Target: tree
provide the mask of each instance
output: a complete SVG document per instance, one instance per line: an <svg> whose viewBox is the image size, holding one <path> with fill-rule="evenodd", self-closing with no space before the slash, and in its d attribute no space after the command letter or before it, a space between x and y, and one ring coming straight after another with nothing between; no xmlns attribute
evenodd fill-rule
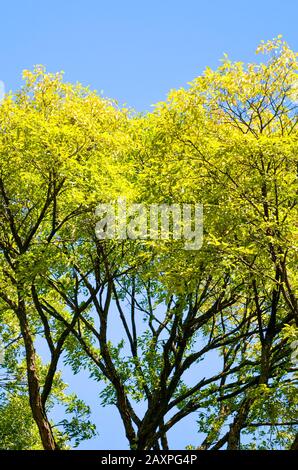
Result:
<svg viewBox="0 0 298 470"><path fill-rule="evenodd" d="M70 332L69 328L61 330L37 309L35 304L36 288L42 289L43 273L55 268L59 251L57 245L63 245L65 237L71 237L75 226L75 219L90 211L99 191L103 191L103 199L109 180L109 172L115 174L115 167L106 158L106 154L113 146L111 135L114 127L118 131L118 119L120 114L110 102L100 99L82 87L63 84L61 74L46 74L42 67L37 67L34 72L24 71L25 87L14 97L9 95L0 106L1 147L0 178L1 212L0 261L1 265L0 284L0 297L4 323L13 324L13 328L17 327L22 339L26 357L29 399L33 417L38 427L44 449L57 449L52 428L46 413L46 405L51 393L60 357ZM45 376L41 379L34 342L36 335L40 330L45 337L51 358Z"/></svg>
<svg viewBox="0 0 298 470"><path fill-rule="evenodd" d="M152 147L144 149L149 159L143 158L142 163L147 169L149 192L158 180L163 190L163 197L174 201L182 191L184 200L201 200L205 208L205 243L216 247L218 254L225 262L227 267L245 279L244 288L248 308L255 311L259 333L259 350L262 369L259 384L268 384L270 370L274 361L274 342L278 340L278 333L289 323L297 322L297 274L294 268L297 258L297 159L296 155L297 137L297 55L279 38L259 46L258 51L270 55L266 64L250 64L246 67L241 63L232 64L226 56L222 66L216 71L207 69L203 76L196 79L188 90L179 90L171 93L167 104L161 103L152 119ZM256 397L251 397L249 392L237 406L239 410L226 437L229 448L239 448L241 429L245 426ZM159 193L158 184L155 191Z"/></svg>
<svg viewBox="0 0 298 470"><path fill-rule="evenodd" d="M43 447L38 428L34 420L28 399L28 389L26 381L26 366L24 361L17 363L14 356L11 351L6 351L6 366L1 367L3 372L0 376L0 411L1 415L0 434L1 449L10 450L41 450ZM47 402L46 409L47 416L51 413L56 403L64 407L64 419L59 422L50 421L55 441L60 449L68 449L71 443L75 448L82 440L92 438L95 434L95 427L90 420L90 408L83 403L75 394L66 394L67 385L62 381L60 374L56 374L55 379L52 386L51 395ZM39 364L39 373L43 376L47 372L46 368Z"/></svg>
<svg viewBox="0 0 298 470"><path fill-rule="evenodd" d="M57 448L52 426L45 412L45 404L51 395L61 352L75 373L88 368L91 378L99 383L102 405L117 406L130 449L169 449L168 432L189 415L196 417L203 440L199 443L195 435L190 445L201 449L290 448L297 446L297 417L292 415L296 405L297 366L292 361L291 342L297 331L297 146L297 56L280 38L262 44L258 50L268 55L265 63L253 64L232 63L226 56L216 72L208 69L186 89L171 92L167 102L158 104L154 112L145 116L131 115L84 89L63 84L60 76L47 75L40 69L28 74L27 88L15 99L8 99L1 109L3 120L2 207L3 218L1 298L9 328L21 334L26 351L31 409L45 448ZM114 201L119 195L149 208L151 204L203 203L204 209L204 243L200 250L185 250L184 240L99 240L95 232L97 203ZM40 374L32 344L36 334L44 335L51 355L51 361ZM211 354L216 358L216 368L203 368ZM17 170L25 177L17 185L13 176Z"/></svg>

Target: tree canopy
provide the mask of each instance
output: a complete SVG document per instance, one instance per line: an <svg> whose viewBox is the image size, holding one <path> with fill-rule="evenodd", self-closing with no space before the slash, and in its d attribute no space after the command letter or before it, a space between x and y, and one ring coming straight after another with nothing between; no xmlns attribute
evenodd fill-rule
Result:
<svg viewBox="0 0 298 470"><path fill-rule="evenodd" d="M168 432L189 415L197 423L198 435L189 435L189 447L201 449L297 449L297 363L294 349L298 324L297 285L297 245L298 55L279 37L259 46L257 50L265 59L252 64L234 63L225 55L218 70L207 69L186 88L170 91L167 101L156 104L153 113L139 115L79 85L64 83L62 74L49 74L42 66L24 73L25 84L18 93L7 95L0 105L0 320L0 337L6 353L0 371L0 447L8 449L55 449L68 448L96 435L89 406L67 389L63 379L63 363L77 373L87 369L91 381L97 382L100 395L98 406L113 406L117 408L130 449L169 449ZM199 250L187 250L180 239L99 239L96 235L96 206L120 198L149 207L153 204L203 204L203 244ZM64 406L65 419L56 423L53 411L57 405Z"/></svg>

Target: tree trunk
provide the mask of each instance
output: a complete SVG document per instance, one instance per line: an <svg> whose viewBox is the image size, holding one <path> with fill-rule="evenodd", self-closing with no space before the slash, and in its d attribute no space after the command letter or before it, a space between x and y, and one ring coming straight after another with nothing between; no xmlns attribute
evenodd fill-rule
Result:
<svg viewBox="0 0 298 470"><path fill-rule="evenodd" d="M26 353L27 375L30 407L31 407L33 417L37 425L44 450L56 450L58 449L54 439L53 433L45 411L43 406L40 391L40 385L37 373L35 349L32 337L27 320L24 301L19 298L18 312L17 312Z"/></svg>

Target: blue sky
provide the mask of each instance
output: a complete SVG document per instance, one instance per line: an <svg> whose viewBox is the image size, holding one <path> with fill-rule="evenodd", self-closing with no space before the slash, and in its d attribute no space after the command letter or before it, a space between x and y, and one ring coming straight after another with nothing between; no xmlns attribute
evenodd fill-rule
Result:
<svg viewBox="0 0 298 470"><path fill-rule="evenodd" d="M126 103L140 111L150 109L150 105L164 99L170 89L182 86L201 73L206 65L216 67L223 53L227 52L233 60L254 60L254 50L261 39L268 39L282 33L293 48L298 48L297 22L298 4L297 0L269 0L243 2L227 0L223 1L189 0L111 0L107 1L95 0L55 0L47 1L33 0L21 1L12 0L0 2L1 25L0 30L0 80L4 81L7 89L15 89L20 83L21 72L25 68L31 68L35 64L43 64L52 72L64 70L68 81L79 81L98 90L104 90L105 95Z"/></svg>
<svg viewBox="0 0 298 470"><path fill-rule="evenodd" d="M294 49L298 50L297 20L298 16L298 2L294 0L270 0L242 2L231 0L220 1L170 0L136 0L114 1L78 0L48 1L34 0L20 1L11 0L0 3L0 48L0 79L5 83L6 91L20 87L22 70L42 63L51 72L65 70L66 81L79 81L99 91L103 90L104 94L141 111L149 110L152 104L165 99L169 89L184 86L203 71L206 66L216 67L225 51L234 60L251 61L255 59L254 52L261 39L270 39L281 33ZM93 417L98 426L100 437L81 446L81 448L124 448L126 444L120 420L112 409L99 407L97 388L91 384L88 390L83 376L72 378L70 372L65 369L65 378L72 384L79 395L92 405ZM195 422L189 420L177 428L170 437L172 448L180 448L191 442L195 444Z"/></svg>

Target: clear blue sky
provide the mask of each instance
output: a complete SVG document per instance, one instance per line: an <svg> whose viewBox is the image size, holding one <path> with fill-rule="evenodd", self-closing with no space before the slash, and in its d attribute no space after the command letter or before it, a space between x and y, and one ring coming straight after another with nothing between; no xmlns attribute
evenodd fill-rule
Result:
<svg viewBox="0 0 298 470"><path fill-rule="evenodd" d="M52 72L64 70L68 81L79 81L98 90L104 90L104 94L126 103L140 111L150 109L151 104L164 99L169 89L182 86L201 73L206 65L215 67L224 51L237 60L253 60L255 48L261 39L268 39L282 33L293 48L298 48L297 22L298 14L298 2L294 0L263 0L242 2L229 0L179 0L59 0L44 1L40 0L0 1L0 43L1 47L0 62L0 80L4 81L7 89L15 89L20 83L21 71L36 64L43 64Z"/></svg>
<svg viewBox="0 0 298 470"><path fill-rule="evenodd" d="M182 86L201 73L206 66L216 67L225 51L233 60L253 61L255 49L261 39L270 39L281 33L294 49L298 50L298 35L297 30L298 0L264 0L241 2L234 0L179 0L125 0L121 1L81 0L54 0L48 1L36 0L0 2L0 48L0 78L5 84L6 90L15 89L21 84L21 70L43 63L51 72L64 70L66 79L72 82L79 81L99 91L103 90L105 95L142 111L150 110L150 105L164 99L170 89ZM97 386L87 388L83 375L73 379L66 369L65 375L68 382L72 384L79 395L92 405L93 417L98 426L100 438L84 444L81 448L124 448L126 444L119 418L110 408L103 409L99 406ZM181 448L191 442L196 444L194 434L196 427L195 422L188 420L169 437L174 448Z"/></svg>

